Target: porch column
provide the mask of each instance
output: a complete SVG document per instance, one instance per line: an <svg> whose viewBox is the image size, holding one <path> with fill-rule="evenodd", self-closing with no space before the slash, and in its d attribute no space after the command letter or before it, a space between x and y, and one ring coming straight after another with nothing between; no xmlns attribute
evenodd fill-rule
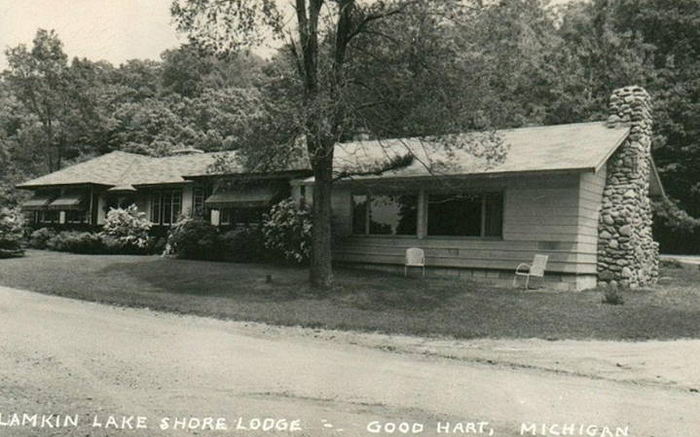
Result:
<svg viewBox="0 0 700 437"><path fill-rule="evenodd" d="M427 235L427 196L425 192L425 189L421 188L418 193L417 214L417 238L422 239Z"/></svg>

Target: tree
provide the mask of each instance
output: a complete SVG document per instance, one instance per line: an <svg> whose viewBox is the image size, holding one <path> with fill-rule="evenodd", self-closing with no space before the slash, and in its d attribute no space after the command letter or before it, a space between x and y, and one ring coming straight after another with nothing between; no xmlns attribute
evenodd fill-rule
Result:
<svg viewBox="0 0 700 437"><path fill-rule="evenodd" d="M32 114L38 118L45 136L44 140L46 145L46 160L49 170L54 171L60 169L63 150L66 142L61 118L67 114L67 94L69 90L67 55L63 51L62 44L55 32L39 29L33 41L33 47L29 51L24 44L6 51L9 68L4 77L15 95Z"/></svg>
<svg viewBox="0 0 700 437"><path fill-rule="evenodd" d="M187 34L191 43L206 50L223 53L249 48L259 44L271 34L286 41L286 48L293 63L299 96L299 103L293 107L298 111L289 116L297 121L298 131L292 137L303 138L315 179L313 195L313 228L310 279L312 286L326 289L332 285L331 251L331 198L333 179L333 157L335 144L351 135L352 129L360 123L352 120L361 113L350 98L352 81L363 66L354 56L353 45L363 36L373 35L380 38L390 38L394 29L385 27L392 17L403 15L414 17L417 24L423 19L433 22L423 29L429 32L417 35L426 44L414 45L416 50L412 58L416 65L426 65L423 59L431 46L430 41L439 41L444 35L443 30L473 9L461 0L387 0L372 2L364 2L357 0L294 0L289 21L273 0L173 0L171 10L179 30ZM441 92L432 99L434 108L449 101ZM445 127L453 127L454 123L440 123ZM290 140L286 145L295 144Z"/></svg>

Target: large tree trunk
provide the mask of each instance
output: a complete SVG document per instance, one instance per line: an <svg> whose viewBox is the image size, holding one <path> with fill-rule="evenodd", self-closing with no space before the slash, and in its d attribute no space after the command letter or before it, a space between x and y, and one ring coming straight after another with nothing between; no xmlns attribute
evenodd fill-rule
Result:
<svg viewBox="0 0 700 437"><path fill-rule="evenodd" d="M312 242L312 253L309 279L312 287L324 289L330 288L333 282L331 245L332 241L331 225L332 215L331 205L332 185L332 172L333 146L327 148L328 152L317 158L314 164L314 174L315 180L313 192L313 219Z"/></svg>

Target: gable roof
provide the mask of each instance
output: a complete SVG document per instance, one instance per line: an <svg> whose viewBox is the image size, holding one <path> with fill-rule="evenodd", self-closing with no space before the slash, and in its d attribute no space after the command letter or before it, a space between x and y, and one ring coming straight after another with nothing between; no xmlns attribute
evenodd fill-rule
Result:
<svg viewBox="0 0 700 437"><path fill-rule="evenodd" d="M509 149L503 162L489 162L485 159L479 158L464 148L455 148L447 153L443 145L419 139L400 139L363 141L341 144L335 149L334 164L336 171L347 172L362 171L383 162L409 155L416 157L410 164L378 174L352 177L357 178L394 178L442 175L466 175L561 171L597 171L622 143L629 133L629 126L608 127L604 122L582 123L501 130L497 133Z"/></svg>

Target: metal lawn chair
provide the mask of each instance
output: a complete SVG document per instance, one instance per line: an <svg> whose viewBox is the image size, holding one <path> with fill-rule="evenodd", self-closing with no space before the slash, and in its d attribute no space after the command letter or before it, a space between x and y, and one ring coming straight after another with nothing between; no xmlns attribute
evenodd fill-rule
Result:
<svg viewBox="0 0 700 437"><path fill-rule="evenodd" d="M534 257L532 264L522 263L516 267L515 275L513 281L513 287L517 286L517 280L519 276L525 276L525 289L528 288L530 277L538 277L543 278L548 260L548 256L536 254Z"/></svg>
<svg viewBox="0 0 700 437"><path fill-rule="evenodd" d="M409 266L410 267L422 267L422 276L425 277L425 258L424 251L419 248L410 248L406 250L405 272L405 276L407 276Z"/></svg>

